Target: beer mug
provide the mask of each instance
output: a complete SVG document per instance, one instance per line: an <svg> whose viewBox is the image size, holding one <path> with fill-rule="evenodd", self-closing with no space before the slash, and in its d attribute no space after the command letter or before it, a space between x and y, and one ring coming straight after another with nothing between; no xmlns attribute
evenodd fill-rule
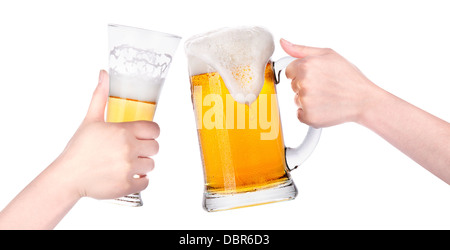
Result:
<svg viewBox="0 0 450 250"><path fill-rule="evenodd" d="M280 72L295 58L286 57L276 62L270 60L274 50L273 36L266 29L259 27L239 27L235 28L225 28L194 36L185 42L185 51L187 56L193 107L195 114L204 174L205 186L203 205L206 211L218 211L295 199L298 191L289 172L304 162L313 151L319 139L322 130L310 127L300 146L293 148L286 148L284 144L275 85L277 84Z"/></svg>
<svg viewBox="0 0 450 250"><path fill-rule="evenodd" d="M169 34L137 28L111 24L108 26L109 42L109 69L110 85L106 119L107 122L125 122L141 120L152 121L154 116L159 96L175 51L181 38L177 36ZM133 206L142 206L142 200L139 192L114 200L115 203Z"/></svg>

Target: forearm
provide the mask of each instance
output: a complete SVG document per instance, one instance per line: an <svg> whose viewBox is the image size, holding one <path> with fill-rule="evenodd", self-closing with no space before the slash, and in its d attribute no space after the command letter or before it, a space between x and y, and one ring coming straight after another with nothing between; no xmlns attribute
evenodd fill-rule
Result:
<svg viewBox="0 0 450 250"><path fill-rule="evenodd" d="M68 187L65 181L65 176L58 174L57 166L58 162L55 162L46 169L16 196L0 213L0 229L53 229L58 223L69 211L73 207L80 197Z"/></svg>
<svg viewBox="0 0 450 250"><path fill-rule="evenodd" d="M377 87L370 93L371 97L367 99L367 105L362 114L361 118L358 122L375 132L426 169L450 185L450 123L440 119L383 90Z"/></svg>

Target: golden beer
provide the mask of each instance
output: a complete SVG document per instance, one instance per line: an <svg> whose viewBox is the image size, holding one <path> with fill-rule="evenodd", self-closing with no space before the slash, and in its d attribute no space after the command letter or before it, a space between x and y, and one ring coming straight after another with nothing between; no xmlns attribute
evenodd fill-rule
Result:
<svg viewBox="0 0 450 250"><path fill-rule="evenodd" d="M156 107L156 102L149 102L117 97L111 95L108 100L108 104L106 120L108 122L127 122L132 121L143 120L152 121L155 113Z"/></svg>
<svg viewBox="0 0 450 250"><path fill-rule="evenodd" d="M251 104L238 103L232 98L222 78L217 72L207 73L191 76L191 83L192 99L197 121L197 128L204 169L206 192L224 195L255 191L260 189L271 188L288 181L289 175L285 159L285 151L281 127L272 66L270 62L266 65L264 85L257 99ZM213 101L206 101L212 97ZM211 114L214 108L215 113Z"/></svg>
<svg viewBox="0 0 450 250"><path fill-rule="evenodd" d="M153 121L156 107L162 87L164 83L176 49L181 39L181 37L166 33L126 26L113 24L108 24L109 71L109 95L107 107L106 121L116 123L116 122ZM143 204L140 193L135 193L114 199L114 203L129 206L142 206ZM140 178L140 176L136 175L132 178Z"/></svg>
<svg viewBox="0 0 450 250"><path fill-rule="evenodd" d="M188 65L191 87L192 101L194 109L204 173L205 189L203 197L203 205L206 211L219 211L295 199L298 193L297 189L289 173L305 161L314 149L320 137L320 131L310 127L302 143L295 148L285 148L282 132L275 83L277 74L296 58L285 57L273 63L270 59L275 49L274 39L271 33L263 27L253 26L242 26L238 27L226 27L193 36L185 42L185 50L188 60Z"/></svg>
<svg viewBox="0 0 450 250"><path fill-rule="evenodd" d="M107 109L106 122L128 122L142 120L152 121L155 113L156 107L156 102L150 102L142 101L131 99L112 96L109 96L108 100ZM117 202L125 204L131 204L134 206L142 206L142 201L139 193L135 193L119 198L115 199Z"/></svg>

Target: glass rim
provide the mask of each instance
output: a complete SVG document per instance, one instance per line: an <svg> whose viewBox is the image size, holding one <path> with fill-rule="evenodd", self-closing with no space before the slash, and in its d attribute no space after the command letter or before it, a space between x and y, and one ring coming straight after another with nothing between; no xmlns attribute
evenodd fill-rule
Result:
<svg viewBox="0 0 450 250"><path fill-rule="evenodd" d="M108 27L117 28L121 28L133 30L137 31L141 31L149 33L158 34L156 35L164 36L170 38L183 39L181 38L183 37L172 34L169 33L152 30L141 28L131 26L108 23Z"/></svg>

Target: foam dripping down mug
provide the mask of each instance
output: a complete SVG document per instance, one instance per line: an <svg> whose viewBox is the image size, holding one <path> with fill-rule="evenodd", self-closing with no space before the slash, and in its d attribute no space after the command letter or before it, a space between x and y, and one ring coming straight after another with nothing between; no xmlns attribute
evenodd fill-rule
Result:
<svg viewBox="0 0 450 250"><path fill-rule="evenodd" d="M318 142L321 130L310 127L300 146L293 148L286 148L284 144L276 91L279 74L294 58L286 57L274 63L270 59L274 50L273 36L266 29L259 27L239 27L235 28L224 28L192 37L185 42L185 51L188 58L188 68L190 77L192 100L196 121L203 166L205 183L203 206L208 211L218 211L263 204L294 199L297 194L297 189L290 175L290 171L304 162L313 151Z"/></svg>

